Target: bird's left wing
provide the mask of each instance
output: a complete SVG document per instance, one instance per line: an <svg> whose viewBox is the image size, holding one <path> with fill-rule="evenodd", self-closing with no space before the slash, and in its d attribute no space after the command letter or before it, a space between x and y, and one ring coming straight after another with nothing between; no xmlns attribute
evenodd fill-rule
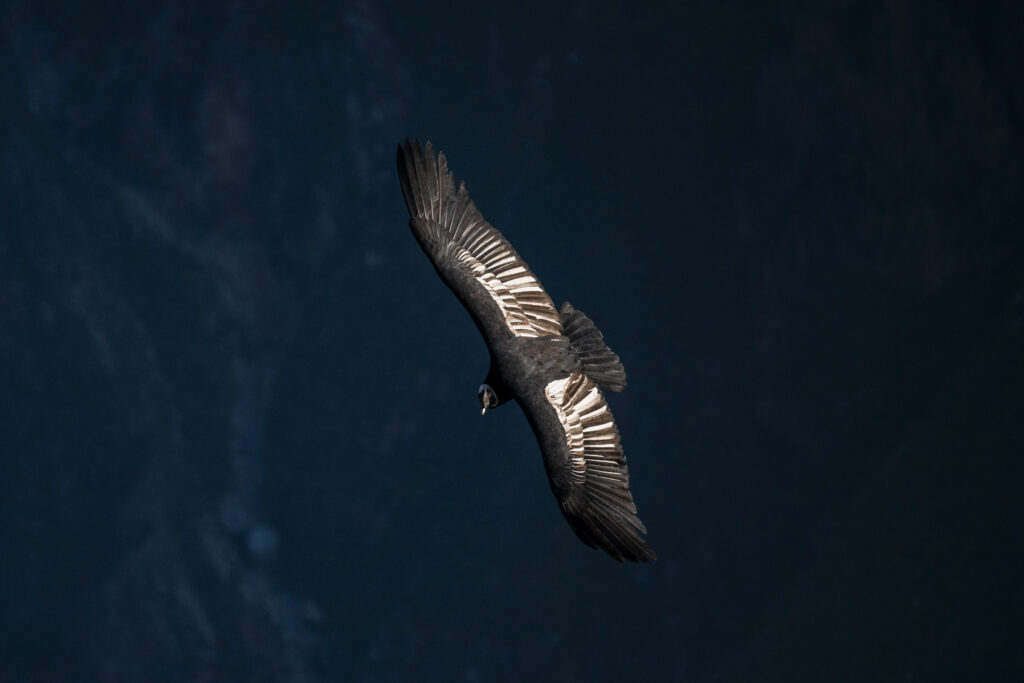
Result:
<svg viewBox="0 0 1024 683"><path fill-rule="evenodd" d="M469 197L464 182L457 189L443 153L434 156L431 144L427 142L425 155L421 153L419 143L406 142L397 149L398 173L405 201L411 217L410 227L444 281L466 307L486 338L495 329L506 330L516 337L540 337L560 334L562 330L559 315L549 297L527 265L500 232L487 222Z"/></svg>
<svg viewBox="0 0 1024 683"><path fill-rule="evenodd" d="M647 530L639 518L629 486L629 472L614 418L598 386L582 370L575 370L565 378L553 380L520 401L541 447L552 489L571 528L585 544L602 549L617 560L649 562L657 558L643 537Z"/></svg>

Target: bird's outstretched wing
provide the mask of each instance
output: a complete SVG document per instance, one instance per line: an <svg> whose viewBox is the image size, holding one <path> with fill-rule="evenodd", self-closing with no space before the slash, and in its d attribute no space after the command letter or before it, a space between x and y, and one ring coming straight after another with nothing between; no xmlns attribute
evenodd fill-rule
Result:
<svg viewBox="0 0 1024 683"><path fill-rule="evenodd" d="M617 560L649 562L657 558L642 536L647 530L639 518L629 486L629 473L614 418L598 386L580 369L565 377L549 382L543 389L520 401L540 444L553 491L568 522L579 538L589 546L600 548Z"/></svg>
<svg viewBox="0 0 1024 683"><path fill-rule="evenodd" d="M469 197L464 182L456 188L443 153L434 156L431 143L426 144L425 156L417 143L406 142L398 148L397 160L398 172L405 201L411 217L410 224L412 231L444 281L465 306L486 338L490 339L499 331L518 337L540 337L560 334L562 330L559 315L551 300L527 265L500 232L487 222Z"/></svg>

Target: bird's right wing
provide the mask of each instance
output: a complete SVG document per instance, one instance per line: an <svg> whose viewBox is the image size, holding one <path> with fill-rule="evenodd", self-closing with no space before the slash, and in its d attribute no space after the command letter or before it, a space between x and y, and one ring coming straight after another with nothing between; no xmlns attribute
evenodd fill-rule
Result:
<svg viewBox="0 0 1024 683"><path fill-rule="evenodd" d="M551 381L541 389L519 399L541 447L552 489L571 528L585 544L602 549L616 560L649 562L657 558L643 537L647 530L639 518L629 486L629 474L614 418L598 386L580 369L563 378Z"/></svg>
<svg viewBox="0 0 1024 683"><path fill-rule="evenodd" d="M405 201L411 217L410 225L417 239L447 285L464 304L485 337L497 330L506 330L516 337L540 337L560 334L562 329L559 315L549 297L527 265L500 232L486 221L470 198L463 182L457 189L443 153L435 158L431 144L427 142L425 155L421 153L418 142L411 144L407 141L398 150L397 159L398 173Z"/></svg>

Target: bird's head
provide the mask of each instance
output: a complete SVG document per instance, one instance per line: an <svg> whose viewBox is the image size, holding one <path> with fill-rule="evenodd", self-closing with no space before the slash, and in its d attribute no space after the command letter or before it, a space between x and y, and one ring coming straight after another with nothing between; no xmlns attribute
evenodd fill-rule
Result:
<svg viewBox="0 0 1024 683"><path fill-rule="evenodd" d="M480 385L478 392L478 396L481 406L482 406L481 415L485 414L487 409L496 407L499 403L497 395L493 388L489 384L485 383Z"/></svg>

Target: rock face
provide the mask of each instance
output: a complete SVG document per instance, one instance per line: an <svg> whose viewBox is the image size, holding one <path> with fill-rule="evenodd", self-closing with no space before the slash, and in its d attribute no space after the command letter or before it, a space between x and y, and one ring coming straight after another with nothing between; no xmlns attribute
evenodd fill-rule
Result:
<svg viewBox="0 0 1024 683"><path fill-rule="evenodd" d="M717 10L679 8L656 15L580 1L526 18L471 2L448 20L396 2L327 3L312 15L282 11L277 3L189 3L124 9L14 1L0 22L0 680L729 680L912 679L1009 680L1024 671L1018 643L1024 396L1024 168L1024 11L1018 3L832 1L766 15L763 3L726 2ZM393 166L394 143L418 131L466 150L450 162L557 297L580 301L623 357L632 386L615 408L659 564L628 575L577 548L551 501L529 432L514 409L468 424L487 360L469 321L439 285L407 231ZM611 300L603 317L585 296Z"/></svg>
<svg viewBox="0 0 1024 683"><path fill-rule="evenodd" d="M810 680L823 670L843 680L1001 678L1021 669L1022 660L1009 634L1020 607L1004 603L1007 580L1022 569L1020 553L1008 551L1023 511L1012 490L1020 485L1022 366L1024 268L1019 216L1024 208L1022 149L1020 47L1007 42L1007 27L1024 25L1023 10L1009 3L978 12L956 3L920 2L872 3L836 2L793 18L790 44L764 66L758 87L758 143L738 203L742 238L753 250L758 366L757 417L764 428L799 454L794 496L810 500L823 515L818 556L792 579L746 652L720 674L728 680Z"/></svg>
<svg viewBox="0 0 1024 683"><path fill-rule="evenodd" d="M312 290L331 271L357 275L340 250L360 244L359 226L338 226L343 204L358 201L368 216L392 189L367 176L366 157L390 158L393 134L381 132L400 103L386 94L374 96L375 116L356 111L332 128L308 124L326 115L321 99L361 108L367 82L293 87L303 73L326 79L329 65L310 66L321 57L294 45L285 58L253 48L277 20L197 3L109 16L86 6L62 10L24 3L9 15L3 42L4 107L0 167L5 223L0 247L3 368L3 557L3 665L13 681L44 677L112 680L313 680L325 672L314 627L320 617L312 599L281 584L272 572L278 534L265 515L267 419L281 362L291 348ZM353 40L345 55L366 62L361 81L380 69L397 74L384 40L365 47L375 21L371 7L332 17Z"/></svg>

